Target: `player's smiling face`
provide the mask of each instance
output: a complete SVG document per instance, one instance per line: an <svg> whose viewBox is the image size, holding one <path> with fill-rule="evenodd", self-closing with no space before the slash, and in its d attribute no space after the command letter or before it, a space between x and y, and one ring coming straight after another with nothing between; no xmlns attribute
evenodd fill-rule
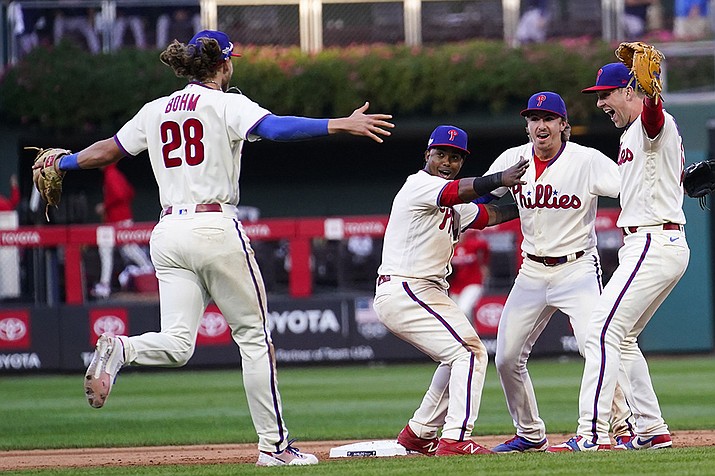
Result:
<svg viewBox="0 0 715 476"><path fill-rule="evenodd" d="M543 111L530 113L526 118L528 135L537 150L550 151L561 146L561 132L566 128L566 122L558 115L554 113Z"/></svg>
<svg viewBox="0 0 715 476"><path fill-rule="evenodd" d="M611 119L617 128L621 128L625 127L632 121L628 113L627 102L630 88L617 88L612 90L599 91L597 94L597 107L603 110Z"/></svg>
<svg viewBox="0 0 715 476"><path fill-rule="evenodd" d="M432 175L439 176L445 179L451 180L455 178L461 169L463 165L465 157L464 153L458 149L450 147L433 147L425 152L425 165L424 170Z"/></svg>

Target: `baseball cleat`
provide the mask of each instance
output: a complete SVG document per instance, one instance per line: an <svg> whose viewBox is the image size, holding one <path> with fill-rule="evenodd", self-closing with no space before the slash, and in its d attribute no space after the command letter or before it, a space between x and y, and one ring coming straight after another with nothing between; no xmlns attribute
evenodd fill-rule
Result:
<svg viewBox="0 0 715 476"><path fill-rule="evenodd" d="M89 404L95 408L101 408L105 403L118 373L125 361L123 344L120 339L106 334L102 334L97 341L96 348L90 364L87 369L85 376L84 387L86 396Z"/></svg>
<svg viewBox="0 0 715 476"><path fill-rule="evenodd" d="M630 442L633 437L632 435L621 435L623 436L618 436L614 437L616 444L616 446L621 445L623 445L629 442ZM615 446L614 449L616 449Z"/></svg>
<svg viewBox="0 0 715 476"><path fill-rule="evenodd" d="M614 447L615 450L634 450L672 448L672 440L670 434L663 434L650 437L645 437L637 436L632 438L627 442L619 444Z"/></svg>
<svg viewBox="0 0 715 476"><path fill-rule="evenodd" d="M272 452L260 451L256 466L272 466L295 465L313 465L318 464L318 460L315 455L301 452L298 448L296 448L291 445L294 440L290 440L286 448L279 452Z"/></svg>
<svg viewBox="0 0 715 476"><path fill-rule="evenodd" d="M596 451L606 451L611 450L611 444L595 444L588 441L581 436L576 436L561 444L548 447L546 451L551 453L560 452Z"/></svg>
<svg viewBox="0 0 715 476"><path fill-rule="evenodd" d="M436 456L468 455L494 454L491 450L478 444L471 439L459 441L441 438L436 451Z"/></svg>
<svg viewBox="0 0 715 476"><path fill-rule="evenodd" d="M493 448L492 451L496 453L534 452L541 452L546 450L548 446L548 442L546 438L536 442L531 441L517 435L511 439Z"/></svg>
<svg viewBox="0 0 715 476"><path fill-rule="evenodd" d="M411 429L408 424L400 433L397 438L397 443L401 445L410 452L417 452L427 456L434 456L437 450L438 444L438 439L427 439L419 438Z"/></svg>

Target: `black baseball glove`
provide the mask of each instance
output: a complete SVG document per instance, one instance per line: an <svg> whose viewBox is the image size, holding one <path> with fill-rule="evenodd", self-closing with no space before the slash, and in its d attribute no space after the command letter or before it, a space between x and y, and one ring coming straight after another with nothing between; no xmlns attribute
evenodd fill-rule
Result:
<svg viewBox="0 0 715 476"><path fill-rule="evenodd" d="M690 197L699 199L701 208L705 208L705 202L708 195L715 191L715 159L708 159L708 160L697 162L690 165L684 170L683 181L683 186L686 194Z"/></svg>

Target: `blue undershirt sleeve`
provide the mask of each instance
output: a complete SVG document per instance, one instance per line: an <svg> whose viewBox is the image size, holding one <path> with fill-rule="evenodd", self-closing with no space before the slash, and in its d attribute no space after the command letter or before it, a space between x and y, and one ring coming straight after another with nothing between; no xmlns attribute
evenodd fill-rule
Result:
<svg viewBox="0 0 715 476"><path fill-rule="evenodd" d="M319 119L291 116L278 116L270 114L263 118L250 132L263 138L275 141L295 141L324 136L328 136L328 119Z"/></svg>
<svg viewBox="0 0 715 476"><path fill-rule="evenodd" d="M59 161L58 168L63 171L72 170L80 170L78 162L78 153L73 153L61 157Z"/></svg>
<svg viewBox="0 0 715 476"><path fill-rule="evenodd" d="M479 204L484 204L489 203L494 200L498 198L490 193L489 194L481 196L474 200L472 200L472 203Z"/></svg>

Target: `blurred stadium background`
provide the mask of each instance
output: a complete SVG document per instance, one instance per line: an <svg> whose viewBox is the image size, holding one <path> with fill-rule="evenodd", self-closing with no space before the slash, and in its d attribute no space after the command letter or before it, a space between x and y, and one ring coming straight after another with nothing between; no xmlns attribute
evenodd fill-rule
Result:
<svg viewBox="0 0 715 476"><path fill-rule="evenodd" d="M393 197L407 175L419 167L428 134L438 123L455 123L469 131L474 154L465 166L463 175L482 174L500 151L525 141L520 117L467 116L396 119L396 133L381 146L347 138L286 145L264 141L246 148L242 185L242 209L269 291L272 327L279 361L295 363L425 360L417 351L393 338L378 322L370 304L381 248L381 237ZM616 43L632 36L626 17L631 0L471 0L420 0L356 2L345 0L148 0L23 0L0 3L0 51L3 70L11 68L34 48L48 48L60 41L72 41L92 52L106 54L121 48L161 49L174 37L186 42L199 28L217 28L228 32L238 49L243 45L299 46L306 55L341 46L404 43L415 47L484 38L517 47L529 41L576 42L599 40ZM99 333L106 331L135 334L159 328L156 283L151 275L132 274L117 251L110 298L94 299L89 292L99 275L98 240L145 245L159 213L156 188L146 161L122 161L119 166L136 188L135 225L124 229L102 228L93 209L101 200L101 174L96 171L68 175L64 199L49 225L32 197L29 167L33 154L22 149L37 140L19 124L0 124L0 195L8 196L10 175L20 176L21 201L15 211L0 212L0 373L83 369ZM640 339L646 353L712 353L714 336L712 255L713 211L700 209L694 200L686 199L687 232L692 251L690 269ZM507 225L488 230L491 275L484 298L476 305L475 324L489 346L493 344L499 312L520 263L518 226ZM666 61L666 106L679 122L689 164L713 155L715 150L715 83L695 90L668 90ZM713 8L706 13L707 32L684 39L674 33L679 0L649 1L640 38L654 43L671 57L715 57ZM234 363L238 356L219 311L210 306L204 317L193 367ZM615 226L616 204L606 201L597 226L606 279L615 266L622 235ZM574 140L615 157L620 133L604 120L575 131ZM536 355L574 354L576 350L565 319L554 319L535 351ZM529 11L544 14L543 38L527 38L519 33ZM89 137L79 129L75 136L57 136L63 146L77 150L99 137ZM123 271L129 272L130 280L119 280Z"/></svg>

